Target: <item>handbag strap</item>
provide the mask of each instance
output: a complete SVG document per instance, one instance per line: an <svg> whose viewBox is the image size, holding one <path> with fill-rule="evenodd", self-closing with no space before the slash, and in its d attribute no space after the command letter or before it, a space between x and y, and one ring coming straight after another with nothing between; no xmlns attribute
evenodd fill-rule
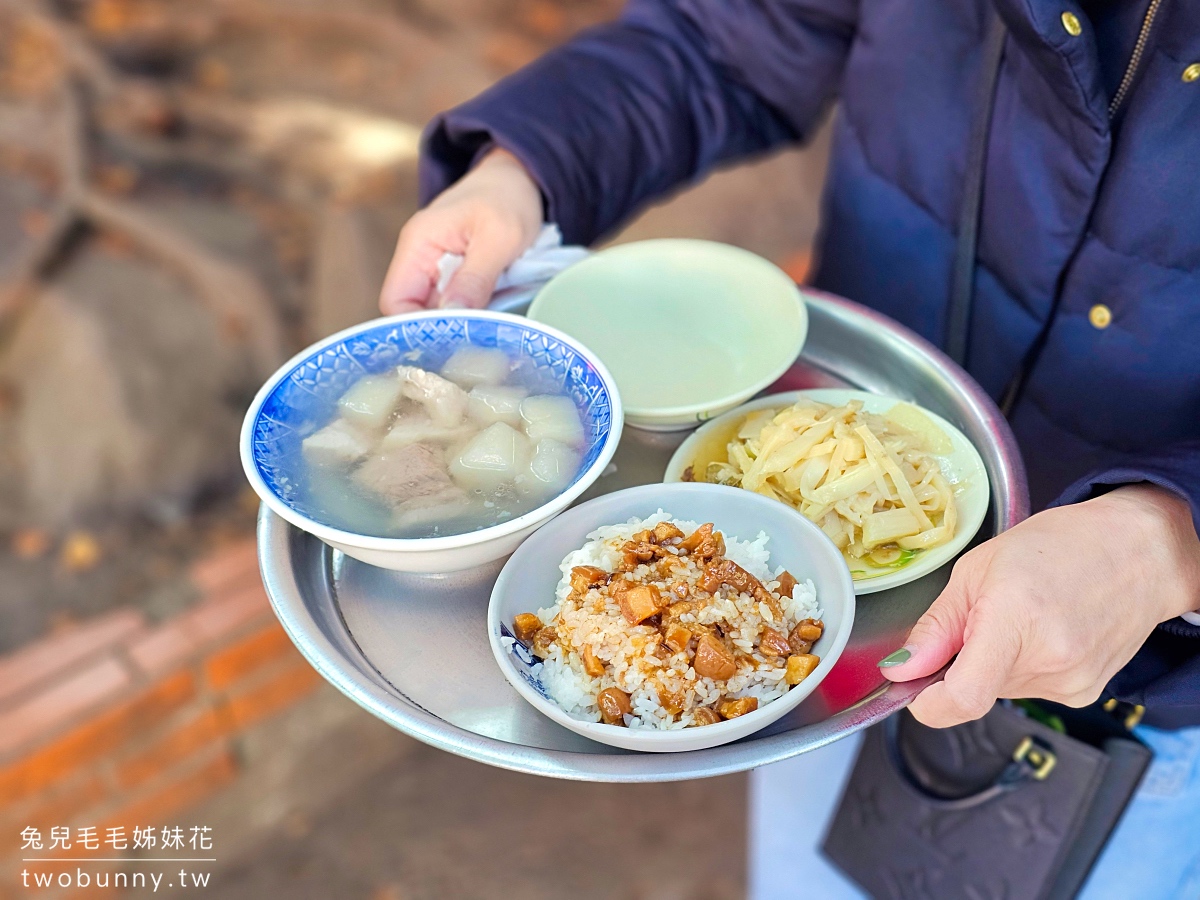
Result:
<svg viewBox="0 0 1200 900"><path fill-rule="evenodd" d="M956 249L947 315L944 347L947 354L958 364L965 367L966 363L974 289L974 281L983 184L990 127L1000 67L1007 30L994 12L984 42L975 111L971 124Z"/></svg>
<svg viewBox="0 0 1200 900"><path fill-rule="evenodd" d="M955 811L975 807L1030 783L1043 780L1049 775L1056 763L1056 756L1052 748L1036 738L1027 735L1014 749L1011 760L990 784L973 793L958 797L949 797L933 792L919 781L908 766L900 745L899 723L901 715L896 713L885 720L883 734L887 757L905 784L928 803L942 810Z"/></svg>

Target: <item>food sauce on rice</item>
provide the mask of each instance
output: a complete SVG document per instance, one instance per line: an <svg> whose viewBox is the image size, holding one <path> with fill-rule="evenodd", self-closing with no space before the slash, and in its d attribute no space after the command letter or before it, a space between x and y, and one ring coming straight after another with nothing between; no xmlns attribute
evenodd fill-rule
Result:
<svg viewBox="0 0 1200 900"><path fill-rule="evenodd" d="M765 532L751 542L728 538L709 524L679 521L660 511L656 516L596 530L585 545L565 558L555 605L514 617L514 635L542 660L539 677L548 694L573 718L635 728L674 729L709 724L740 716L778 698L809 675L820 661L810 650L823 631L812 582L798 582L788 571L770 569Z"/></svg>

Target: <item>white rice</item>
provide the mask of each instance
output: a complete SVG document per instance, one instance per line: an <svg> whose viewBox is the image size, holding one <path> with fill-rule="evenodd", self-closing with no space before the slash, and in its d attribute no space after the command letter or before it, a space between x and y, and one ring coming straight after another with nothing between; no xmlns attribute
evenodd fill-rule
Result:
<svg viewBox="0 0 1200 900"><path fill-rule="evenodd" d="M766 626L786 635L800 620L821 618L812 581L798 582L790 598L781 598L784 621L776 622L767 604L756 602L750 594L723 590L702 608L679 619L684 626L690 619L705 624L718 623L735 647L750 658L727 682L698 677L683 652L664 660L640 646L658 630L649 624L630 626L620 615L614 600L602 614L583 608L584 602L568 602L571 569L590 565L612 574L622 562L620 548L638 532L668 521L690 535L700 524L676 519L661 510L654 515L622 524L602 527L591 533L584 546L568 555L560 565L562 573L554 604L536 611L541 622L554 625L569 646L581 649L587 643L605 664L605 674L594 678L585 672L579 653L573 649L565 653L557 641L540 667L540 682L548 694L572 717L593 723L602 720L595 698L603 688L615 686L629 693L632 713L624 717L628 728L679 729L694 724L694 709L712 705L720 698L758 697L759 708L787 693L784 659L765 657L755 649L760 630ZM777 593L782 567L772 570L767 545L769 537L761 531L753 541L742 541L724 532L725 556L759 579L768 590ZM685 709L677 719L660 704L657 682L686 699ZM641 565L627 577L639 579L650 571ZM594 589L585 598L590 606L601 597ZM692 574L698 575L700 566L684 556L694 568Z"/></svg>

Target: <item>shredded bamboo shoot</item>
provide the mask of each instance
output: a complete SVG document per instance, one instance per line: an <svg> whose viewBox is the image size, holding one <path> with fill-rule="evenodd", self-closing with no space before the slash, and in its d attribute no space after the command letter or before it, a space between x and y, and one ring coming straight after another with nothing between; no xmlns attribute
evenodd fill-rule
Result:
<svg viewBox="0 0 1200 900"><path fill-rule="evenodd" d="M742 423L727 448L725 461L711 463L704 475L706 481L743 487L787 503L818 524L851 561L878 567L904 565L918 551L941 545L953 538L957 515L954 493L936 459L950 450L949 439L922 411L908 404L899 404L886 416L865 413L859 400L837 407L804 400L784 410L752 412Z"/></svg>

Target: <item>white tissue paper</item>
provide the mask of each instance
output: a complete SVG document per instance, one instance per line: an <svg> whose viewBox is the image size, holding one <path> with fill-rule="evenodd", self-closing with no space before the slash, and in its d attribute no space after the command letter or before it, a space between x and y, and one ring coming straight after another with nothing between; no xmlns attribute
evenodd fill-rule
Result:
<svg viewBox="0 0 1200 900"><path fill-rule="evenodd" d="M577 245L563 246L561 233L556 224L550 223L542 227L533 245L512 263L499 277L494 292L534 287L549 280L567 267L587 257L591 253L585 248ZM461 254L446 253L438 260L437 294L443 293L453 275L462 264L464 258Z"/></svg>

